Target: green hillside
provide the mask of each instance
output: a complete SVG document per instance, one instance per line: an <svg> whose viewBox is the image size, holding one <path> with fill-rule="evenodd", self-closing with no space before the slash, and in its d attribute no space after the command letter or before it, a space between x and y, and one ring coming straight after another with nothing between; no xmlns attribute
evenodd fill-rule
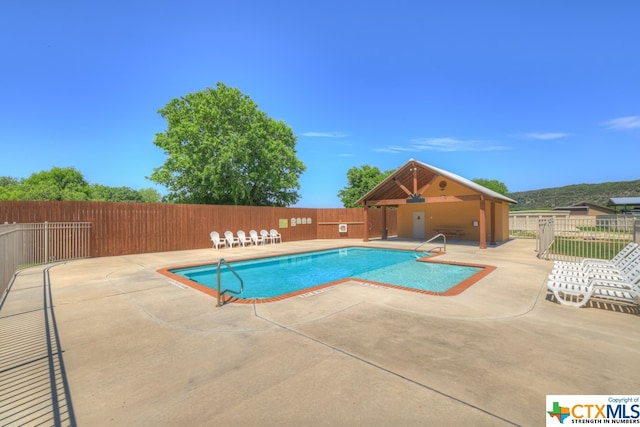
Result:
<svg viewBox="0 0 640 427"><path fill-rule="evenodd" d="M598 205L605 206L610 198L619 197L640 197L640 180L630 181L610 182L595 184L581 184L527 191L509 193L508 196L519 203L516 205L512 205L512 210L551 209L555 207L569 206L575 203L584 202L592 203Z"/></svg>

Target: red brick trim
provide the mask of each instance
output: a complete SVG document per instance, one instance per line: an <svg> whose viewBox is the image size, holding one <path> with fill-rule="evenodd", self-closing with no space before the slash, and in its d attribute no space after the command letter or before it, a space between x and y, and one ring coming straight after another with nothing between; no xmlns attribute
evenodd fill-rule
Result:
<svg viewBox="0 0 640 427"><path fill-rule="evenodd" d="M253 304L266 303L278 301L348 282L354 282L367 283L388 288L436 296L454 296L461 293L495 270L496 266L438 260L432 259L445 253L440 252L418 259L418 261L462 266L477 267L483 269L444 292L436 292L404 287L390 284L355 278L346 278L270 298L258 299L243 299L224 294L223 298L224 303ZM174 266L158 269L157 272L175 281L217 298L218 294L216 290L200 284L173 273L170 270L208 265L212 263L201 263L188 265ZM232 260L237 261L250 260L290 255L302 254L310 252L318 252L316 250L297 252L287 252L276 255L271 254L257 257L242 257ZM350 245L324 249L329 250L351 247L361 247L372 248L368 246ZM395 248L392 250L404 250Z"/></svg>

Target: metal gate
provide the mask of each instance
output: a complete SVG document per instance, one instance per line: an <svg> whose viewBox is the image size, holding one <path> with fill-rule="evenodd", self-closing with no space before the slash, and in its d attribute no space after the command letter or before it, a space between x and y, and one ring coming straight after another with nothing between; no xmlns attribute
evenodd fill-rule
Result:
<svg viewBox="0 0 640 427"><path fill-rule="evenodd" d="M563 218L541 219L538 226L537 243L538 257L544 259L570 261L579 261L585 258L610 259L631 241L638 241L638 222L632 215L602 217L594 216L583 218Z"/></svg>

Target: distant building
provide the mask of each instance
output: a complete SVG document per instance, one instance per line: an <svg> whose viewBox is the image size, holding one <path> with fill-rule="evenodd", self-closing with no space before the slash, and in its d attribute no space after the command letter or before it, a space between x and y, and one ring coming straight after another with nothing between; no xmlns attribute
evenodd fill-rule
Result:
<svg viewBox="0 0 640 427"><path fill-rule="evenodd" d="M568 211L571 216L589 216L610 215L614 215L617 213L615 209L610 208L583 201L584 202L579 202L569 206L561 207L557 207L553 209L556 211Z"/></svg>
<svg viewBox="0 0 640 427"><path fill-rule="evenodd" d="M615 208L616 212L626 214L631 214L640 215L640 197L622 197L618 198L610 198L606 206L611 206Z"/></svg>

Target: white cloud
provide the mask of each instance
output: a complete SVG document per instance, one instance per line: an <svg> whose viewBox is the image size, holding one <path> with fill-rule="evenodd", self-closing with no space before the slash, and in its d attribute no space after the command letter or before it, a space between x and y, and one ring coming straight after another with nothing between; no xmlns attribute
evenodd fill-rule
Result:
<svg viewBox="0 0 640 427"><path fill-rule="evenodd" d="M348 134L340 132L317 132L311 131L313 132L305 132L300 134L300 136L310 137L331 138L344 138L348 136Z"/></svg>
<svg viewBox="0 0 640 427"><path fill-rule="evenodd" d="M624 116L626 117L621 117L609 120L603 123L610 129L619 130L624 130L631 129L640 128L640 116Z"/></svg>
<svg viewBox="0 0 640 427"><path fill-rule="evenodd" d="M571 135L568 133L551 132L543 133L539 133L533 132L535 133L529 133L524 135L524 137L528 139L543 140L553 140L557 139L566 138Z"/></svg>
<svg viewBox="0 0 640 427"><path fill-rule="evenodd" d="M410 147L404 147L396 145L392 145L386 147L373 149L373 151L380 152L394 153L403 152L409 152L418 151Z"/></svg>
<svg viewBox="0 0 640 427"><path fill-rule="evenodd" d="M472 140L462 140L454 138L421 138L411 140L409 145L405 146L393 145L376 149L373 151L395 153L404 152L422 152L427 151L450 152L475 151L495 151L508 149L509 147L493 145L486 145L484 142Z"/></svg>

